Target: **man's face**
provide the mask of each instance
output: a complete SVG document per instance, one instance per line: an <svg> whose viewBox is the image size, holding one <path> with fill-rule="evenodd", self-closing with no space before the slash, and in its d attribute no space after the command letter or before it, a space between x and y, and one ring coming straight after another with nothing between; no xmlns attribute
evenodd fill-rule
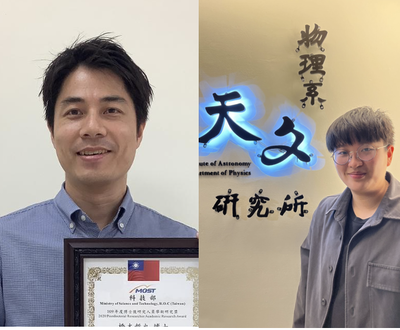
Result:
<svg viewBox="0 0 400 330"><path fill-rule="evenodd" d="M360 146L368 145L377 148L382 147L385 143L382 141L364 144L356 143L352 145L345 145L335 150L336 151L340 151L351 152L352 157L349 163L342 165L335 164L336 169L339 176L346 186L354 193L364 195L371 195L386 189L387 183L385 179L385 174L388 166L391 164L394 148L393 146L376 150L376 154L374 158L368 161L362 161L357 156L357 151Z"/></svg>
<svg viewBox="0 0 400 330"><path fill-rule="evenodd" d="M126 90L122 80L111 71L91 69L84 67L79 67L65 79L55 106L54 129L52 136L52 142L56 150L59 161L66 174L66 186L71 185L78 187L84 185L94 186L107 184L111 183L125 185L128 171L132 164L135 157L136 150L140 145L145 124L141 125L138 132L137 128L136 111L132 100Z"/></svg>

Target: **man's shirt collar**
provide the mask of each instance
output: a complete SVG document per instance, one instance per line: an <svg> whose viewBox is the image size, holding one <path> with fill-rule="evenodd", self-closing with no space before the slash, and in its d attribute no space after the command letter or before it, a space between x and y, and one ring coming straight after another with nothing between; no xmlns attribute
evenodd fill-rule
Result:
<svg viewBox="0 0 400 330"><path fill-rule="evenodd" d="M67 193L65 189L65 185L63 182L61 189L54 199L54 202L58 209L62 214L66 224L70 228L71 234L75 232L77 226L88 224L94 224L84 211L80 209ZM110 224L106 228L109 226L116 226L119 231L123 233L130 220L132 214L135 206L135 204L132 198L128 186L125 195L116 215Z"/></svg>
<svg viewBox="0 0 400 330"><path fill-rule="evenodd" d="M377 210L374 215L370 218L369 223L372 225L376 225L380 223L383 218L393 219L400 220L400 210L398 207L394 207L400 203L400 194L399 185L394 183L398 183L397 181L390 172L386 172L386 179L389 183L389 186ZM352 197L350 189L346 188L339 196L335 202L327 212L328 213L334 211L334 216L337 221L341 221L346 217L348 208Z"/></svg>

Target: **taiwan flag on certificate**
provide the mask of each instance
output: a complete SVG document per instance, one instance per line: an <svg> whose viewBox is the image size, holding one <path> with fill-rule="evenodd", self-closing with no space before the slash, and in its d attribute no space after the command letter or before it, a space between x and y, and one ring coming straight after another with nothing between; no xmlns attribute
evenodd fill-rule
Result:
<svg viewBox="0 0 400 330"><path fill-rule="evenodd" d="M159 276L160 272L159 265L159 260L128 260L128 281L159 281Z"/></svg>

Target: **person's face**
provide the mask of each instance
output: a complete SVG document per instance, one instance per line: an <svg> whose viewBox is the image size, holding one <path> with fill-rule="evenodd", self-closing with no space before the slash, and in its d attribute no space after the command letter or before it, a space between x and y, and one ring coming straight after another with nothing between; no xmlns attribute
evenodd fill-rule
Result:
<svg viewBox="0 0 400 330"><path fill-rule="evenodd" d="M52 141L60 163L66 173L66 185L93 185L114 183L115 184L126 184L127 173L133 162L136 151L141 142L145 124L141 125L138 132L135 107L131 98L127 92L122 80L111 71L91 69L84 67L79 67L65 79L55 105L54 128L52 135Z"/></svg>
<svg viewBox="0 0 400 330"><path fill-rule="evenodd" d="M353 193L362 194L369 194L379 192L385 189L387 183L385 177L387 167L391 164L394 148L393 146L388 146L388 148L383 148L376 150L376 154L374 158L368 161L362 161L357 156L357 151L360 146L368 145L377 148L382 147L384 143L382 140L378 142L368 143L355 143L352 145L345 145L335 150L350 153L351 159L347 164L341 165L335 164L336 169L339 176L344 183Z"/></svg>

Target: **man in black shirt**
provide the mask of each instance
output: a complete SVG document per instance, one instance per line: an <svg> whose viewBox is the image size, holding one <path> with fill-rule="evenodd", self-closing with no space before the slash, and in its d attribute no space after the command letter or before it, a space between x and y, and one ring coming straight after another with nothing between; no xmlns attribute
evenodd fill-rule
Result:
<svg viewBox="0 0 400 330"><path fill-rule="evenodd" d="M302 273L295 308L294 327L400 327L400 321L400 227L400 183L387 171L387 167L391 164L394 150L394 131L392 123L388 116L379 110L374 111L367 106L349 111L335 121L328 130L326 137L327 148L331 153L338 175L347 187L343 194L324 198L314 213L309 233L301 248Z"/></svg>

